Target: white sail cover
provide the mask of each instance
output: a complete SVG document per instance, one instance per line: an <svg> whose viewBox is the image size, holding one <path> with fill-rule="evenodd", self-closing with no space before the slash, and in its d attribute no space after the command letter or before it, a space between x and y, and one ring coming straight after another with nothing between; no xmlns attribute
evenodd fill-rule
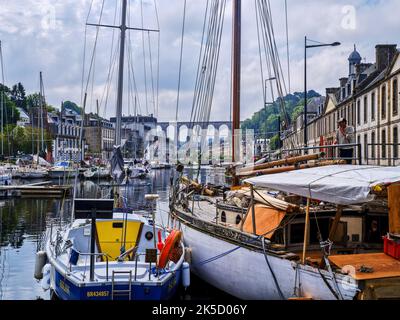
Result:
<svg viewBox="0 0 400 320"><path fill-rule="evenodd" d="M346 205L357 204L373 200L373 195L371 195L371 188L377 185L394 183L400 181L400 167L363 166L355 165L337 165L333 166L329 166L298 170L275 174L265 175L251 178L244 181L257 187L264 187L323 201L337 204Z"/></svg>

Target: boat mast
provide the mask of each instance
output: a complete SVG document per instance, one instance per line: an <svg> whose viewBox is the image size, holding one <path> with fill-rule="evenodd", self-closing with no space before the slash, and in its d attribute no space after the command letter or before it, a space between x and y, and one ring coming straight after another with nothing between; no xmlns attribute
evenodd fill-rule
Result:
<svg viewBox="0 0 400 320"><path fill-rule="evenodd" d="M127 0L122 0L122 13L120 30L121 30L120 49L119 66L118 87L117 106L116 121L116 125L115 146L121 146L121 134L122 108L123 92L124 70L124 62L125 44L126 32L127 28L126 23Z"/></svg>
<svg viewBox="0 0 400 320"><path fill-rule="evenodd" d="M40 112L40 117L41 135L41 151L44 151L44 127L43 114L44 100L45 102L44 95L44 90L43 85L42 72L40 72Z"/></svg>
<svg viewBox="0 0 400 320"><path fill-rule="evenodd" d="M4 92L5 88L4 77L4 69L3 65L2 48L2 44L0 40L0 53L2 77L2 86L3 84L1 95L1 101L0 99L1 105L1 136L2 134L1 143L1 153L4 157L4 122L3 118L4 112Z"/></svg>
<svg viewBox="0 0 400 320"><path fill-rule="evenodd" d="M240 144L236 141L235 136L236 130L240 129L240 81L241 77L240 73L241 69L241 0L232 0L233 10L233 18L232 39L233 37L232 54L232 162L236 162L235 153L235 143L239 149Z"/></svg>

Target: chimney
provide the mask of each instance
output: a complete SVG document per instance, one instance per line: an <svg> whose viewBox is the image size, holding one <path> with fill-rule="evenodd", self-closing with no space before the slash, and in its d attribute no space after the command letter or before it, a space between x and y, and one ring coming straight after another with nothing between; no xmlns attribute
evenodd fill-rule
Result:
<svg viewBox="0 0 400 320"><path fill-rule="evenodd" d="M340 81L340 85L341 87L345 87L348 81L348 78L340 78L339 81Z"/></svg>
<svg viewBox="0 0 400 320"><path fill-rule="evenodd" d="M378 71L381 71L388 67L397 52L397 47L396 43L391 45L376 45L375 50L376 48L376 67Z"/></svg>
<svg viewBox="0 0 400 320"><path fill-rule="evenodd" d="M326 88L326 96L328 96L330 94L335 94L341 89L339 88Z"/></svg>
<svg viewBox="0 0 400 320"><path fill-rule="evenodd" d="M360 63L355 66L355 71L357 76L362 73L372 65L371 63Z"/></svg>

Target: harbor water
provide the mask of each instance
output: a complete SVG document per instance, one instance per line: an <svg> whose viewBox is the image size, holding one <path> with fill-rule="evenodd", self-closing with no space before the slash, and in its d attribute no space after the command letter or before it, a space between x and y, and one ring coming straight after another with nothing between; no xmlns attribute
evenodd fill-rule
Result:
<svg viewBox="0 0 400 320"><path fill-rule="evenodd" d="M44 291L38 281L34 279L35 253L42 248L45 230L52 225L69 223L70 219L72 199L49 199L15 198L0 200L0 300L22 300L49 299L49 291ZM151 212L152 208L144 199L145 194L156 193L161 197L157 203L156 222L162 225L168 225L168 202L171 174L171 170L152 170L149 178L132 180L129 186L123 189L121 195L125 200L127 206L138 211ZM192 275L191 286L186 293L179 293L175 299L180 300L186 299L191 300L232 299L228 295L216 289ZM80 180L77 189L78 197L89 198L105 198L110 196L109 181L90 181ZM223 170L211 168L202 168L198 177L202 183L207 182L218 184L223 184L225 179ZM186 169L188 175L197 179L197 170L191 169ZM13 183L23 183L18 180ZM69 184L74 182L70 179Z"/></svg>

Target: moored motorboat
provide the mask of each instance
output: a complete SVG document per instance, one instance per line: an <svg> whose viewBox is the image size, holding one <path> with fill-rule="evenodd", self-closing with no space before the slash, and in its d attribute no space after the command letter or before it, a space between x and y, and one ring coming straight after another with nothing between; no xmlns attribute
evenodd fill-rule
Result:
<svg viewBox="0 0 400 320"><path fill-rule="evenodd" d="M3 169L0 169L0 185L7 186L8 186L12 184L12 174Z"/></svg>
<svg viewBox="0 0 400 320"><path fill-rule="evenodd" d="M45 168L39 167L35 167L29 166L27 167L20 167L19 170L18 168L19 178L24 179L42 179L47 177L48 175L48 170Z"/></svg>
<svg viewBox="0 0 400 320"><path fill-rule="evenodd" d="M110 172L110 168L104 167L94 166L84 171L83 176L87 179L104 179L111 178Z"/></svg>
<svg viewBox="0 0 400 320"><path fill-rule="evenodd" d="M76 175L78 174L76 168L75 170L74 165L72 161L59 161L51 168L49 169L48 173L50 178L72 178Z"/></svg>
<svg viewBox="0 0 400 320"><path fill-rule="evenodd" d="M42 278L43 282L48 283L47 288L59 298L66 300L167 300L174 296L181 282L183 269L187 270L188 266L184 261L184 253L185 249L181 240L181 233L176 230L169 232L147 220L144 216L122 209L113 209L114 200L75 199L75 218L69 226L55 230L51 227L46 234L45 251L37 253L37 265L35 273L36 278Z"/></svg>

